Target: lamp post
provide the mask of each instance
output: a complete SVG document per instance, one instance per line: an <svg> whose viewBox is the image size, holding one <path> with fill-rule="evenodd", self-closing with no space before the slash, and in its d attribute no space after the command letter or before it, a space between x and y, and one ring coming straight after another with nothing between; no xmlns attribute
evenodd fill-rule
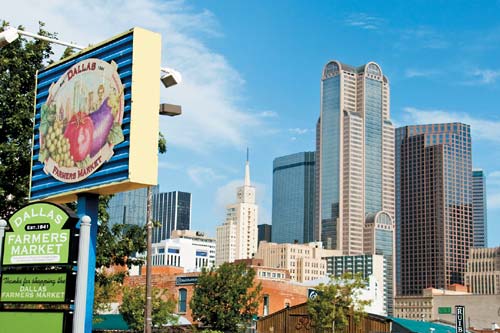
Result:
<svg viewBox="0 0 500 333"><path fill-rule="evenodd" d="M21 30L8 26L0 33L0 48L1 48L11 43L17 39L21 35L27 36L33 38L40 40L46 41L50 43L53 43L81 50L85 48L85 47L78 45L51 38L44 36Z"/></svg>
<svg viewBox="0 0 500 333"><path fill-rule="evenodd" d="M152 327L152 229L153 225L152 216L152 186L148 186L147 189L146 230L147 233L146 238L147 243L146 266L146 293L145 316L145 320L144 333L151 333ZM182 114L181 106L177 105L162 103L159 107L159 114L165 116L177 116ZM163 75L161 80L165 87L167 88L181 82L181 74L175 71L175 78L170 78L166 81L163 79L169 75L168 73ZM166 71L166 69L162 69L162 73Z"/></svg>

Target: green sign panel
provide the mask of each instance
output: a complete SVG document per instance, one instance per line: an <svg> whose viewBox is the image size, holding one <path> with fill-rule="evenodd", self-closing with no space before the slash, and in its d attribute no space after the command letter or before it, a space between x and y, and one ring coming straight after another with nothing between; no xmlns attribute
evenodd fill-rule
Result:
<svg viewBox="0 0 500 333"><path fill-rule="evenodd" d="M0 302L36 302L43 303L64 302L66 294L67 273L14 274L4 273L1 280L0 295Z"/></svg>
<svg viewBox="0 0 500 333"><path fill-rule="evenodd" d="M6 231L4 238L3 265L28 265L51 264L67 264L69 260L71 241L72 236L70 228L75 227L69 224L75 224L78 219L76 216L72 216L60 206L49 203L35 203L26 206L19 210L10 217L9 222L10 230Z"/></svg>
<svg viewBox="0 0 500 333"><path fill-rule="evenodd" d="M452 311L451 307L438 307L438 314L451 314L452 312Z"/></svg>
<svg viewBox="0 0 500 333"><path fill-rule="evenodd" d="M51 313L43 312L12 312L0 312L0 333L27 332L39 332L62 333L65 325L64 314L63 312L49 312Z"/></svg>

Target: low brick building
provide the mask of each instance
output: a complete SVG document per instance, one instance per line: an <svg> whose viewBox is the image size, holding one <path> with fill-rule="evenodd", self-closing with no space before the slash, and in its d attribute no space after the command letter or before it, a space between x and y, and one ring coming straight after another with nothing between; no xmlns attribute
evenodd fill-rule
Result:
<svg viewBox="0 0 500 333"><path fill-rule="evenodd" d="M267 315L280 310L288 306L292 306L303 303L307 300L307 293L308 287L300 285L290 280L289 275L284 271L285 278L280 274L279 279L277 274L281 272L275 269L267 269L261 266L255 266L257 274L255 280L255 285L261 282L262 290L261 294L262 296L258 309L258 315L261 316ZM152 286L168 290L168 295L177 301L176 313L183 316L191 322L193 322L192 314L189 303L193 294L197 279L200 273L196 272L188 273L184 273L175 267L159 266L152 268ZM145 285L145 274L137 276L130 276L125 278L124 285L129 286ZM259 272L266 272L265 276L259 276ZM250 266L254 266L255 262L249 261ZM267 278L267 272L272 274ZM275 273L274 278L272 273Z"/></svg>

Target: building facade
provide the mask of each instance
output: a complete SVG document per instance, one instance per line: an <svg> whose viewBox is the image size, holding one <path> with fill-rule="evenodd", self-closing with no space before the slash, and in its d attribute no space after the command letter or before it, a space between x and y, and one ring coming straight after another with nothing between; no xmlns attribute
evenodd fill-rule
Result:
<svg viewBox="0 0 500 333"><path fill-rule="evenodd" d="M377 289L382 295L381 300L380 311L376 314L387 315L390 309L392 313L392 305L393 299L392 290L389 290L388 285L391 281L386 276L387 269L386 268L387 263L383 255L377 255L365 254L367 255L345 256L338 256L326 257L327 263L327 274L330 275L340 276L346 272L350 272L354 274L361 274L364 279L368 279L372 276L377 285Z"/></svg>
<svg viewBox="0 0 500 333"><path fill-rule="evenodd" d="M339 250L323 249L321 242L312 242L307 244L291 243L270 243L262 241L254 258L263 260L263 266L286 269L290 272L290 278L295 281L300 282L313 280L325 277L327 273L326 257L332 256L340 254Z"/></svg>
<svg viewBox="0 0 500 333"><path fill-rule="evenodd" d="M474 238L473 247L487 247L488 242L487 239L488 238L487 231L487 211L486 188L486 179L483 170L479 169L474 169L472 172L472 189L473 211L473 220Z"/></svg>
<svg viewBox="0 0 500 333"><path fill-rule="evenodd" d="M321 234L314 237L321 239L327 248L340 249L346 255L364 254L363 243L365 218L371 214L385 212L393 222L395 210L394 171L394 128L390 120L390 96L388 79L382 73L381 67L373 61L357 68L332 60L324 68L321 81L321 112L317 127L317 153L316 157L317 171L317 225L316 230Z"/></svg>
<svg viewBox="0 0 500 333"><path fill-rule="evenodd" d="M153 228L153 233L152 235L153 243L159 243L164 240L170 239L172 230L189 230L191 226L191 216L192 198L191 193L177 191L172 192L156 193L153 196L152 211L153 221L158 221L160 225L157 227Z"/></svg>
<svg viewBox="0 0 500 333"><path fill-rule="evenodd" d="M397 165L397 202L399 215L397 219L397 241L399 283L397 293L401 295L417 295L424 289L430 287L445 289L452 284L463 284L469 250L473 243L472 208L472 179L470 126L459 123L408 126L397 128L396 135Z"/></svg>
<svg viewBox="0 0 500 333"><path fill-rule="evenodd" d="M117 224L133 224L143 227L146 223L147 197L147 188L143 188L129 191L117 193L110 199L107 210L109 217L109 221L108 223L110 227ZM158 192L158 186L154 186L153 192Z"/></svg>
<svg viewBox="0 0 500 333"><path fill-rule="evenodd" d="M398 296L395 298L394 317L434 322L437 321L455 326L455 305L463 305L465 308L466 322L467 328L483 329L492 327L492 323L496 323L500 322L499 308L500 302L500 295L483 295L471 294L464 291L427 288L418 295L408 296Z"/></svg>
<svg viewBox="0 0 500 333"><path fill-rule="evenodd" d="M272 240L272 225L268 224L259 224L258 227L258 242L262 241L263 240L269 242L273 241Z"/></svg>
<svg viewBox="0 0 500 333"><path fill-rule="evenodd" d="M495 294L500 295L500 247L493 248L471 248L469 258L467 261L467 270L465 274L465 281L470 290L474 294Z"/></svg>
<svg viewBox="0 0 500 333"><path fill-rule="evenodd" d="M273 162L273 197L272 208L273 242L280 243L292 243L296 241L303 243L314 241L313 236L314 214L315 176L315 152L302 152L276 158Z"/></svg>
<svg viewBox="0 0 500 333"><path fill-rule="evenodd" d="M169 266L182 267L185 272L190 272L201 271L202 268L212 268L215 264L216 240L212 238L206 237L203 233L189 230L174 230L172 233L172 238L153 244L152 259L153 266Z"/></svg>
<svg viewBox="0 0 500 333"><path fill-rule="evenodd" d="M225 262L233 262L239 259L247 259L252 258L257 251L258 239L258 207L256 203L255 188L250 183L250 175L249 162L247 158L245 169L245 178L244 185L237 189L237 202L226 207L226 218L224 223L217 227L217 241L216 264L218 266Z"/></svg>

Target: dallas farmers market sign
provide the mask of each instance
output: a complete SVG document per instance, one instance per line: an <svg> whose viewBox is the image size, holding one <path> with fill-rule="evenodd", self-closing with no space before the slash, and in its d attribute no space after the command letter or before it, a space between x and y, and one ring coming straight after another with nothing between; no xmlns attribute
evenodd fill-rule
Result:
<svg viewBox="0 0 500 333"><path fill-rule="evenodd" d="M71 224L75 224L78 218L70 216L67 212L57 205L49 203L37 203L28 205L14 213L9 220L10 231L5 231L3 253L3 265L24 265L47 264L65 264L69 262L69 254L72 243Z"/></svg>
<svg viewBox="0 0 500 333"><path fill-rule="evenodd" d="M91 58L79 62L67 70L56 82L51 85L46 103L42 105L39 140L40 150L37 160L44 164L44 172L61 181L67 183L78 182L88 177L113 156L113 147L124 140L121 125L122 125L124 104L123 88L115 62L108 63L99 59Z"/></svg>

